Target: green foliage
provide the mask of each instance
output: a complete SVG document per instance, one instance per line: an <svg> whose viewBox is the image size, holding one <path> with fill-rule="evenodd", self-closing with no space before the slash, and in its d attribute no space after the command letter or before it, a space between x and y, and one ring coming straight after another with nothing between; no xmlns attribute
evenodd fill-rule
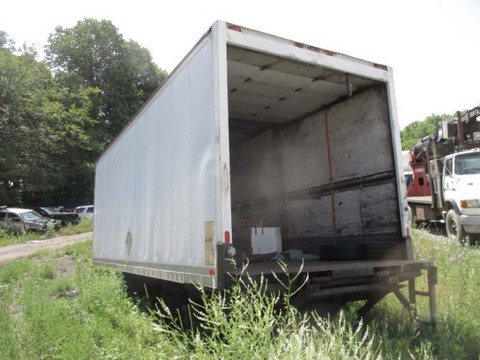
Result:
<svg viewBox="0 0 480 360"><path fill-rule="evenodd" d="M446 358L452 359L471 358L477 358L480 354L480 322L475 309L478 305L478 290L480 286L480 246L463 246L447 239L438 239L434 241L427 239L421 233L417 231L418 245L416 249L418 256L435 262L438 269L437 299L439 310L439 331L433 334L432 345L437 352Z"/></svg>
<svg viewBox="0 0 480 360"><path fill-rule="evenodd" d="M36 109L43 95L44 87L48 88L52 83L52 79L46 65L37 63L33 55L29 53L24 53L20 55L15 55L7 49L0 49L0 185L0 199L8 203L21 203L22 197L17 190L26 178L34 177L39 173L38 168L43 164L34 160L34 153L45 139L38 135L45 129L35 116L31 116ZM38 133L34 131L35 127L39 127Z"/></svg>
<svg viewBox="0 0 480 360"><path fill-rule="evenodd" d="M4 266L0 272L0 284L13 284L19 281L24 275L28 274L31 270L31 262L27 260L18 260L9 263Z"/></svg>
<svg viewBox="0 0 480 360"><path fill-rule="evenodd" d="M263 279L259 282L248 279L236 281L226 292L209 294L201 288L201 302L191 303L189 318L200 324L198 327L187 328L173 315L165 304L156 312L159 318L155 331L173 341L183 359L236 359L240 358L254 359L374 359L380 356L379 346L374 336L362 323L358 324L353 318L341 313L336 321L318 317L314 313L301 315L296 309L289 305L290 292L283 294L266 292L267 283Z"/></svg>
<svg viewBox="0 0 480 360"><path fill-rule="evenodd" d="M49 263L45 263L38 267L37 272L38 270L38 275L40 278L47 279L53 279L55 274L55 271L53 266Z"/></svg>
<svg viewBox="0 0 480 360"><path fill-rule="evenodd" d="M144 102L156 88L166 73L158 68L153 62L149 52L134 41L126 41L110 21L104 20L84 19L71 28L57 27L54 33L50 36L47 57L48 62L53 65L63 84L74 90L82 86L92 87L100 89L97 100L97 116L99 120L105 141L110 142L133 116Z"/></svg>
<svg viewBox="0 0 480 360"><path fill-rule="evenodd" d="M79 224L75 225L69 225L65 227L60 228L58 232L57 231L56 236L62 236L78 234L93 231L93 222L91 219L87 218L82 218Z"/></svg>
<svg viewBox="0 0 480 360"><path fill-rule="evenodd" d="M9 41L8 36L5 31L0 31L0 48L5 48Z"/></svg>
<svg viewBox="0 0 480 360"><path fill-rule="evenodd" d="M81 109L72 102L68 108L62 103L73 96L66 90L58 87L45 63L36 61L33 54L27 53L16 55L6 50L0 50L0 77L0 185L0 203L14 205L50 203L58 201L61 196L65 197L65 189L75 184L78 177L89 179L93 178L93 170L85 171L84 161L93 162L102 147L92 143L90 134L94 131L95 120L89 117L90 109L89 94L85 91L80 92L83 102ZM84 197L91 197L92 185L84 188Z"/></svg>
<svg viewBox="0 0 480 360"><path fill-rule="evenodd" d="M413 234L415 241L415 258L434 262L438 270L438 284L436 288L438 315L436 328L419 328L405 316L405 311L393 295L389 295L387 299L375 307L369 317L376 327L376 332L381 337L385 353L397 353L402 358L477 359L480 354L480 320L476 314L476 308L478 304L478 289L480 285L480 278L478 274L480 267L480 247L462 246L445 238L439 237L433 239L422 231L414 230ZM417 297L417 306L420 317L428 318L428 304L426 298ZM418 284L426 291L426 282L423 278ZM431 354L425 357L425 353Z"/></svg>
<svg viewBox="0 0 480 360"><path fill-rule="evenodd" d="M91 241L86 241L74 245L68 246L56 251L55 254L59 256L59 257L64 256L70 256L81 261L85 261L89 262L92 256L92 245Z"/></svg>
<svg viewBox="0 0 480 360"><path fill-rule="evenodd" d="M480 353L480 321L476 315L480 282L480 248L459 245L440 238L433 239L419 231L413 232L417 258L434 261L438 268L439 283L437 287L438 323L436 328L420 327L411 319L395 297L390 295L376 306L364 321L357 321L348 310L332 320L322 319L311 313L301 314L287 304L290 294L267 293L265 280L254 282L247 278L234 284L228 291L213 293L200 288L201 301L192 302L187 314L188 324L179 322L165 305L157 310L155 320L150 313L142 313L132 299L127 296L121 275L117 271L92 266L91 241L59 250L54 253L45 252L30 259L11 262L0 269L0 344L2 355L10 359L64 358L69 359L111 358L122 359L236 359L240 358L259 359L477 359ZM426 302L418 297L418 315L427 314ZM67 266L73 267L76 272L61 272ZM425 281L419 279L419 286L426 286Z"/></svg>
<svg viewBox="0 0 480 360"><path fill-rule="evenodd" d="M441 126L442 120L451 118L451 116L443 115L432 115L421 121L415 121L406 126L401 132L402 150L408 150L412 148L418 142L424 137L435 133Z"/></svg>
<svg viewBox="0 0 480 360"><path fill-rule="evenodd" d="M69 278L60 278L52 285L51 290L51 295L56 298L61 297L65 297L65 298L76 294L75 285L73 279Z"/></svg>
<svg viewBox="0 0 480 360"><path fill-rule="evenodd" d="M99 155L152 93L166 74L153 63L150 53L134 41L126 41L110 21L86 19L71 28L57 28L50 38L50 43L46 50L46 62L37 60L35 49L17 50L6 34L0 31L0 205L31 207L53 205L75 206L81 203L91 203L93 199L94 164Z"/></svg>
<svg viewBox="0 0 480 360"><path fill-rule="evenodd" d="M0 302L0 319L2 326L0 341L3 356L8 353L8 359L42 359L46 358L65 359L91 359L98 358L133 359L156 358L155 336L147 316L139 312L127 297L120 274L111 270L93 267L91 263L91 242L89 242L89 252L85 253L83 244L60 252L64 256L56 257L42 257L43 263L38 263L39 258L27 261L29 270L18 275L14 286L10 280L8 290ZM45 268L67 265L78 268L75 276L68 278L54 276L45 277ZM12 262L0 270L0 278L7 272L11 274L16 262ZM66 251L77 255L73 256L66 255Z"/></svg>

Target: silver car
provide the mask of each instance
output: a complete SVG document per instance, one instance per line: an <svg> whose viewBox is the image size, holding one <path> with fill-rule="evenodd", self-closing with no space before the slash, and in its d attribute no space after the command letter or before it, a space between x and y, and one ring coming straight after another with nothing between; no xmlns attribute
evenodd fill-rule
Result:
<svg viewBox="0 0 480 360"><path fill-rule="evenodd" d="M92 205L85 205L83 206L79 206L75 208L75 212L78 214L81 219L84 218L88 218L92 220L93 220L94 210L94 206Z"/></svg>
<svg viewBox="0 0 480 360"><path fill-rule="evenodd" d="M39 214L33 210L20 208L14 208L0 207L0 227L6 228L18 233L32 232L46 232L47 228L48 220L44 218Z"/></svg>

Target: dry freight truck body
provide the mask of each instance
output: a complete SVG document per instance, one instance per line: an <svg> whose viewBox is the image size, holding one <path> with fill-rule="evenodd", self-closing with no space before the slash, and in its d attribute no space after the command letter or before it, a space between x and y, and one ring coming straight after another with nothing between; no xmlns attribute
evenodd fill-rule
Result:
<svg viewBox="0 0 480 360"><path fill-rule="evenodd" d="M335 301L368 300L365 310L392 291L408 306L415 302L415 279L427 270L429 291L419 293L429 296L433 316L435 268L431 263L414 260L409 230L392 73L388 67L219 21L215 23L171 74L97 162L95 189L94 260L96 264L115 266L124 272L181 284L201 284L207 288L221 289L229 286L229 279L247 262L249 275L254 278L282 272L277 259L285 261L290 273L302 272L301 279L308 279L303 291L306 301ZM409 294L405 297L400 290L403 282L408 282Z"/></svg>

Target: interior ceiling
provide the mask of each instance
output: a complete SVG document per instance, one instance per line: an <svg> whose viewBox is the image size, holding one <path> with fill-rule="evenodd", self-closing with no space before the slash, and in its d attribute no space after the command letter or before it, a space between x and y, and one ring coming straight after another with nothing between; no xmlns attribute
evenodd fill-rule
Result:
<svg viewBox="0 0 480 360"><path fill-rule="evenodd" d="M233 146L268 129L280 126L284 123L300 119L325 107L332 103L349 95L362 88L372 86L375 81L346 74L308 64L253 51L239 47L229 46L227 51L230 130L230 140Z"/></svg>

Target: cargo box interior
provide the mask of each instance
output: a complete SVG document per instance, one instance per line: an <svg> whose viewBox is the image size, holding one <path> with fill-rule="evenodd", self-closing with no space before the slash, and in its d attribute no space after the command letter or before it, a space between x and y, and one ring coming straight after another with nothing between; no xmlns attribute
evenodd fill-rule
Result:
<svg viewBox="0 0 480 360"><path fill-rule="evenodd" d="M227 52L232 218L233 243L249 256L248 250L241 243L242 228L250 226L281 227L282 251L291 250L324 260L405 259L405 242L401 237L401 225L393 160L392 138L386 86L382 82L239 47L229 46Z"/></svg>

